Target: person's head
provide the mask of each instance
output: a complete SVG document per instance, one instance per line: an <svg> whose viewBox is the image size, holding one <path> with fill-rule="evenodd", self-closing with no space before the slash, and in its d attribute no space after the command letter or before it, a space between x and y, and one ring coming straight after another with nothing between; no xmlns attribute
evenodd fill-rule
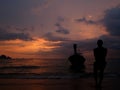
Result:
<svg viewBox="0 0 120 90"><path fill-rule="evenodd" d="M98 40L97 43L98 47L102 47L103 43L103 41L102 40Z"/></svg>

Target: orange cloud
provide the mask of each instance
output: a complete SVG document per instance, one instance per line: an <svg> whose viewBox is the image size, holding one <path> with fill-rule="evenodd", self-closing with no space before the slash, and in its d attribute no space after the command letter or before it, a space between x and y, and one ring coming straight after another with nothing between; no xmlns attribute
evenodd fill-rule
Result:
<svg viewBox="0 0 120 90"><path fill-rule="evenodd" d="M0 46L0 50L1 50L0 54L9 54L13 56L15 56L11 54L13 54L20 55L18 56L23 57L24 54L29 54L27 55L32 54L33 54L33 55L39 51L41 52L45 52L52 51L54 49L60 47L55 44L62 43L60 41L52 42L53 41L48 41L42 38L37 38L31 41L23 41L18 39L16 40L4 41L0 41L1 45Z"/></svg>
<svg viewBox="0 0 120 90"><path fill-rule="evenodd" d="M80 23L70 22L69 24L69 28L67 28L71 31L70 32L69 36L66 37L68 37L72 40L82 40L91 39L98 38L103 35L107 35L110 34L106 31L105 27L101 26L103 25L98 25L94 24L96 25L92 24Z"/></svg>

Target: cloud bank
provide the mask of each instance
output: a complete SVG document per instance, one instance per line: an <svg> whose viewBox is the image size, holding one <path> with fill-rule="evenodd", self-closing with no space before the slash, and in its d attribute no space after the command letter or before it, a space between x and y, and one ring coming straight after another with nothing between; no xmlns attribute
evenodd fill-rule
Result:
<svg viewBox="0 0 120 90"><path fill-rule="evenodd" d="M86 17L84 17L82 18L76 19L75 21L88 24L97 24L97 22L92 20L87 20Z"/></svg>
<svg viewBox="0 0 120 90"><path fill-rule="evenodd" d="M105 13L104 18L101 20L103 24L106 28L109 33L114 36L120 36L120 4L119 6L106 10Z"/></svg>
<svg viewBox="0 0 120 90"><path fill-rule="evenodd" d="M0 27L0 39L1 41L10 40L14 40L18 39L27 41L28 40L32 40L32 36L31 38L30 36L28 33L20 32L12 32L9 30L7 30L7 28Z"/></svg>
<svg viewBox="0 0 120 90"><path fill-rule="evenodd" d="M62 34L69 34L70 33L68 29L64 28L61 24L58 23L54 24L58 27L57 28L56 32Z"/></svg>

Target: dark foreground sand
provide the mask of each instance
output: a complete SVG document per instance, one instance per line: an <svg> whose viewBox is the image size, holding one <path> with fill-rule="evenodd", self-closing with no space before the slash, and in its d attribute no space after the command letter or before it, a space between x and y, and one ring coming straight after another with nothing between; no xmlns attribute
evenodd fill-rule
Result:
<svg viewBox="0 0 120 90"><path fill-rule="evenodd" d="M95 89L94 80L93 78L82 78L80 79L0 79L0 90L120 90L120 78L104 78L104 80L102 84L102 88L100 89L101 88L96 88Z"/></svg>

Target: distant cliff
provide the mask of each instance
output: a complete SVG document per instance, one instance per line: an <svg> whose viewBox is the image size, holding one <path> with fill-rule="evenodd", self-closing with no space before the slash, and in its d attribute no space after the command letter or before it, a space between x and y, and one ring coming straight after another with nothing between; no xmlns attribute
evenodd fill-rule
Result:
<svg viewBox="0 0 120 90"><path fill-rule="evenodd" d="M0 59L13 59L11 57L4 55L0 55Z"/></svg>

